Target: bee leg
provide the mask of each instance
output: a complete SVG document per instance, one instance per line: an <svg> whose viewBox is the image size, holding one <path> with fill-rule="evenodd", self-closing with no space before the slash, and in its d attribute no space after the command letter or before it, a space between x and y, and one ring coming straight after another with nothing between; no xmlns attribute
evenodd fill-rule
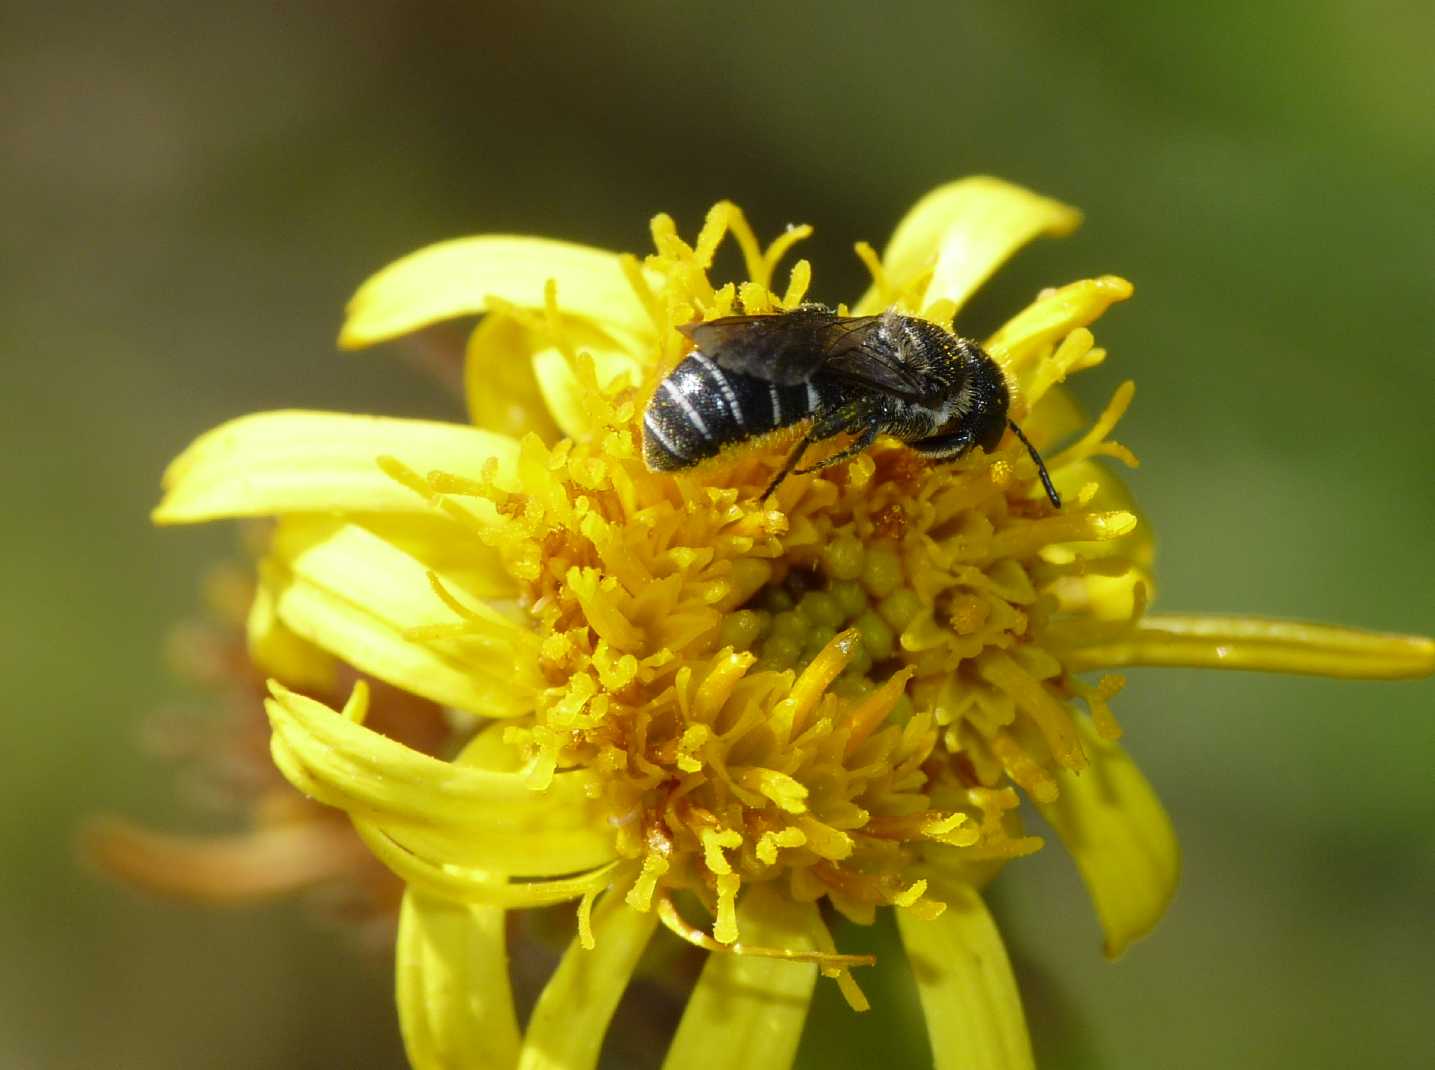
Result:
<svg viewBox="0 0 1435 1070"><path fill-rule="evenodd" d="M859 434L856 440L845 448L815 464L807 468L797 470L796 475L809 474L837 464L848 459L865 450L872 444L879 429L878 424L872 423L867 425Z"/></svg>
<svg viewBox="0 0 1435 1070"><path fill-rule="evenodd" d="M969 451L975 443L975 434L971 429L966 428L952 433L912 441L907 444L923 456L935 460L956 460Z"/></svg>
<svg viewBox="0 0 1435 1070"><path fill-rule="evenodd" d="M764 501L771 496L776 489L792 471L814 439L813 431L809 431L788 456L779 470L762 495L760 500Z"/></svg>
<svg viewBox="0 0 1435 1070"><path fill-rule="evenodd" d="M935 436L909 443L910 447L924 456L934 460L954 461L965 454L975 443L975 433L968 428L951 434ZM1028 452L1036 465L1039 476L1047 496L1054 508L1061 509L1061 499L1053 484L1040 456L1016 424L1009 420L1009 425Z"/></svg>
<svg viewBox="0 0 1435 1070"><path fill-rule="evenodd" d="M866 412L853 406L826 412L819 416L795 449L790 454L762 497L764 501L789 474L810 474L841 462L868 448L884 425L880 413ZM845 432L855 432L858 437L851 445L810 467L794 470L807 448L815 442L825 440Z"/></svg>

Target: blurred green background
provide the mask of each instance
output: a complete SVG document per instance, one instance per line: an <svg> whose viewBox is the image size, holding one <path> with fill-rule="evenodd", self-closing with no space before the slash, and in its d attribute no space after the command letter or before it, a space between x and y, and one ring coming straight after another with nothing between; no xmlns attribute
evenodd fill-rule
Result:
<svg viewBox="0 0 1435 1070"><path fill-rule="evenodd" d="M74 831L88 813L119 810L176 828L192 820L170 769L136 745L143 717L182 695L159 654L172 623L193 610L203 569L237 545L233 530L153 531L146 521L163 464L196 433L234 414L281 405L454 416L452 400L390 354L338 355L332 343L344 299L369 271L430 240L479 231L536 232L641 252L652 212L670 210L690 232L713 199L734 197L764 231L811 221L816 297L841 300L861 284L852 240L882 241L907 204L936 183L974 171L1005 175L1086 209L1079 235L1025 252L961 324L974 334L1045 285L1110 270L1133 279L1138 294L1097 326L1114 357L1077 387L1097 407L1127 375L1140 387L1120 435L1145 461L1131 481L1159 535L1164 608L1267 612L1395 630L1435 632L1435 417L1435 204L1435 7L1346 3L1169 5L780 5L751 16L738 5L424 5L368 0L342 5L6 4L0 47L0 236L5 591L0 624L11 730L0 758L0 1067L399 1067L386 961L296 903L223 913L156 902L98 880L76 862ZM1185 877L1169 919L1115 966L1101 960L1097 928L1069 861L1055 848L1009 869L996 892L1044 1067L1430 1066L1435 995L1435 686L1145 671L1117 701L1129 743L1170 807L1185 847ZM920 1065L926 1041L902 995L871 986L883 1009L854 1020L824 984L802 1060L823 1067Z"/></svg>

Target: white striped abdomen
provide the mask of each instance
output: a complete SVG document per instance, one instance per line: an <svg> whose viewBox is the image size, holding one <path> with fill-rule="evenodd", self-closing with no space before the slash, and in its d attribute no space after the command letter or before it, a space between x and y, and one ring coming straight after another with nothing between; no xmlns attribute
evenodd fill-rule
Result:
<svg viewBox="0 0 1435 1070"><path fill-rule="evenodd" d="M718 455L723 449L810 418L823 399L822 386L810 382L784 386L738 372L722 369L699 351L692 352L659 385L648 405L644 416L644 459L650 470L661 471L688 468Z"/></svg>

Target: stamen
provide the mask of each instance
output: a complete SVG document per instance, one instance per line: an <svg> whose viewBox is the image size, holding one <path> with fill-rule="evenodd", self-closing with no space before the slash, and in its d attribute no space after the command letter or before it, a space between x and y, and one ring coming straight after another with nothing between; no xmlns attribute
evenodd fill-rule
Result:
<svg viewBox="0 0 1435 1070"><path fill-rule="evenodd" d="M1060 383L1086 359L1094 346L1094 337L1089 329L1083 327L1075 330L1066 336L1053 354L1039 363L1024 391L1029 410L1034 408L1051 387Z"/></svg>
<svg viewBox="0 0 1435 1070"><path fill-rule="evenodd" d="M1081 439L1051 459L1050 467L1058 470L1097 454L1101 454L1118 457L1132 467L1137 467L1136 458L1126 448L1118 443L1104 441L1127 410L1134 396L1135 386L1134 381L1128 380L1120 385L1099 418Z"/></svg>
<svg viewBox="0 0 1435 1070"><path fill-rule="evenodd" d="M870 1003L860 987L852 976L849 969L820 966L823 975L836 980L841 993L851 1009L859 1013L863 1013L870 1009ZM822 952L836 955L836 947L828 927L820 923L814 927L814 935Z"/></svg>
<svg viewBox="0 0 1435 1070"><path fill-rule="evenodd" d="M1110 743L1120 739L1123 732L1109 705L1109 700L1124 688L1126 682L1123 676L1103 673L1095 689L1076 677L1068 677L1065 683L1085 701L1090 711L1098 735Z"/></svg>
<svg viewBox="0 0 1435 1070"><path fill-rule="evenodd" d="M773 711L774 720L787 720L788 736L802 730L805 719L829 685L842 671L855 653L860 640L859 630L852 628L841 633L831 640L803 672L794 685L788 699Z"/></svg>
<svg viewBox="0 0 1435 1070"><path fill-rule="evenodd" d="M885 720L900 696L905 693L906 686L915 674L915 667L908 666L893 674L879 689L858 705L849 713L847 722L850 728L846 751L849 756L866 740L873 730Z"/></svg>
<svg viewBox="0 0 1435 1070"><path fill-rule="evenodd" d="M993 752L1003 765L1010 777L1038 802L1047 803L1055 801L1059 795L1059 789L1055 780L1044 770L1010 733L1001 732L994 735L990 742Z"/></svg>
<svg viewBox="0 0 1435 1070"><path fill-rule="evenodd" d="M810 285L812 273L810 262L804 258L796 262L792 269L788 287L781 302L784 308L791 309L797 307L802 301Z"/></svg>
<svg viewBox="0 0 1435 1070"><path fill-rule="evenodd" d="M800 847L806 844L806 835L799 829L789 827L779 831L763 833L756 847L755 852L760 861L767 865L773 865L777 862L779 849Z"/></svg>
<svg viewBox="0 0 1435 1070"><path fill-rule="evenodd" d="M656 907L660 921L678 937L695 946L711 952L726 952L738 955L783 959L791 961L816 963L822 968L843 969L860 966L876 965L876 956L868 954L845 954L822 951L811 951L762 947L737 942L722 944L701 930L689 924L682 918L670 897L665 892L657 900Z"/></svg>
<svg viewBox="0 0 1435 1070"><path fill-rule="evenodd" d="M621 269L641 304L647 312L655 327L660 329L666 326L666 319L658 299L649 285L637 257L627 253L620 255L619 264Z"/></svg>
<svg viewBox="0 0 1435 1070"><path fill-rule="evenodd" d="M590 888L584 892L577 910L577 932L580 944L585 950L593 950L596 946L592 925L592 908L597 897L603 889L595 888Z"/></svg>
<svg viewBox="0 0 1435 1070"><path fill-rule="evenodd" d="M798 243L811 236L813 229L811 225L803 224L789 227L770 244L763 258L764 275L760 278L754 275L753 280L765 286L770 284L773 275L784 256ZM810 265L807 273L810 275Z"/></svg>
<svg viewBox="0 0 1435 1070"><path fill-rule="evenodd" d="M872 278L873 285L877 292L879 307L886 308L892 306L895 302L894 294L886 275L885 270L878 255L873 247L865 241L860 241L854 244L854 251L867 269Z"/></svg>
<svg viewBox="0 0 1435 1070"><path fill-rule="evenodd" d="M1041 683L1033 678L1006 654L993 650L984 654L977 662L977 671L986 680L1012 695L1020 709L1035 721L1057 761L1066 768L1076 771L1085 768L1087 761L1068 708L1048 693Z"/></svg>
<svg viewBox="0 0 1435 1070"><path fill-rule="evenodd" d="M1127 534L1137 526L1138 520L1134 514L1124 510L1083 513L1074 510L1001 530L992 537L990 552L991 557L1024 558L1053 543L1088 541L1109 541Z"/></svg>
<svg viewBox="0 0 1435 1070"><path fill-rule="evenodd" d="M694 246L694 255L698 264L705 269L710 267L715 252L728 230L731 219L737 207L728 201L719 201L710 209Z"/></svg>
<svg viewBox="0 0 1435 1070"><path fill-rule="evenodd" d="M730 209L729 228L740 248L748 278L756 282L764 276L764 262L761 247L755 234L741 209L735 205Z"/></svg>
<svg viewBox="0 0 1435 1070"><path fill-rule="evenodd" d="M725 946L736 946L739 933L736 918L736 898L741 882L741 876L732 872L716 876L717 907L713 933L714 940Z"/></svg>
<svg viewBox="0 0 1435 1070"><path fill-rule="evenodd" d="M875 816L862 829L863 834L894 840L912 840L922 838L935 839L949 835L968 821L968 816L960 812L923 811L915 814L900 816Z"/></svg>
<svg viewBox="0 0 1435 1070"><path fill-rule="evenodd" d="M370 689L366 681L361 679L356 681L350 694L341 711L341 716L356 724L363 724L368 713L370 702Z"/></svg>
<svg viewBox="0 0 1435 1070"><path fill-rule="evenodd" d="M417 494L430 504L463 526L467 531L482 538L492 535L492 526L484 521L480 516L452 500L447 494L433 486L431 480L426 479L392 456L382 455L375 459L377 466L390 478ZM508 496L490 482L485 485L485 497L493 501L495 505L503 504ZM490 472L496 475L497 461L490 458L491 467Z"/></svg>
<svg viewBox="0 0 1435 1070"><path fill-rule="evenodd" d="M625 897L628 905L637 910L644 911L650 909L653 896L659 879L667 873L670 864L660 851L650 849L644 858L639 876Z"/></svg>

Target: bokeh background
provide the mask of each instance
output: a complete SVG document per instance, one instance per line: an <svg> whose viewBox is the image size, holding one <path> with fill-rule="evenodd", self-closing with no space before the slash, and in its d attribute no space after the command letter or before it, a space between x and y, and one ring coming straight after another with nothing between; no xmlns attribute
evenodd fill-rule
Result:
<svg viewBox="0 0 1435 1070"><path fill-rule="evenodd" d="M197 577L238 545L232 529L154 531L146 524L162 465L197 432L234 414L281 405L456 416L455 402L392 352L339 356L332 343L344 299L368 272L427 241L479 231L533 232L642 251L648 215L663 208L691 231L713 199L734 197L767 233L791 220L815 223L816 296L841 300L861 284L852 240L881 242L910 201L936 183L974 171L1002 174L1085 208L1079 234L1026 251L963 321L974 334L1045 285L1112 270L1133 279L1138 293L1098 325L1113 358L1076 387L1095 406L1127 375L1140 385L1121 435L1145 461L1131 481L1160 537L1163 607L1266 612L1397 630L1434 632L1435 274L1435 7L1314 1L1300 5L1006 4L817 5L497 4L195 5L139 1L128 5L8 3L0 17L0 332L4 579L0 618L7 729L0 767L0 1065L7 1067L400 1067L402 1058L389 1001L389 962L298 903L224 912L160 903L104 882L76 862L75 831L88 813L116 810L172 827L202 827L168 768L137 744L145 716L184 697L160 654L171 626L198 606ZM1115 966L1101 960L1098 931L1070 862L1055 848L1011 868L995 889L1044 1067L1413 1066L1435 1062L1435 686L1138 671L1118 703L1130 745L1167 801L1185 845L1185 878L1168 920ZM929 1057L908 989L872 985L880 1010L855 1020L824 983L801 1057L807 1067L920 1066Z"/></svg>

